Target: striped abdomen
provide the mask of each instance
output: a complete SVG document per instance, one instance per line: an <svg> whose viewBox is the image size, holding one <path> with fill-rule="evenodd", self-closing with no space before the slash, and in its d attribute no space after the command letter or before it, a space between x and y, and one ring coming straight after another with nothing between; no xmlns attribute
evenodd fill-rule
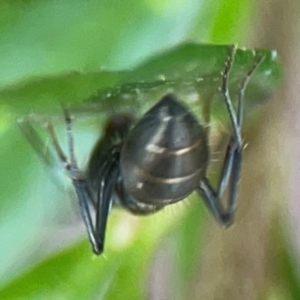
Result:
<svg viewBox="0 0 300 300"><path fill-rule="evenodd" d="M131 196L138 201L145 203L162 204L166 204L178 201L186 197L195 189L206 170L208 159L208 149L205 131L191 112L172 95L167 95L145 114L130 132L124 143L121 154L121 171L124 187Z"/></svg>

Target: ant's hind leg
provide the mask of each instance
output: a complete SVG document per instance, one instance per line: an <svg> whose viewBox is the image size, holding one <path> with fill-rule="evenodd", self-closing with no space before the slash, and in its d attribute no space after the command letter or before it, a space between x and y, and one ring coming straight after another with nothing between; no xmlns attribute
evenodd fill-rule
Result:
<svg viewBox="0 0 300 300"><path fill-rule="evenodd" d="M232 45L230 55L226 61L222 79L222 85L221 90L230 120L232 128L232 135L229 142L226 153L221 174L219 181L217 190L215 191L207 178L201 180L198 191L203 198L208 207L218 222L227 227L233 223L237 204L237 192L240 179L243 154L243 147L241 131L243 116L243 105L245 89L252 75L265 57L260 57L256 60L254 62L242 81L240 87L238 97L238 103L237 112L234 110L229 93L228 84L228 78L233 62L236 50ZM224 208L220 200L224 192L228 188L228 193L227 209Z"/></svg>

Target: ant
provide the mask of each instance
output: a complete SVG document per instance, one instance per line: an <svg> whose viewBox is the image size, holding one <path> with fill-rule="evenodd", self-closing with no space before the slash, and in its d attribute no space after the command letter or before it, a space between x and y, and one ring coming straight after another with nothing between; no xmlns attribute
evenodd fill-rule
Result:
<svg viewBox="0 0 300 300"><path fill-rule="evenodd" d="M206 175L209 162L208 134L204 127L190 110L173 94L166 94L147 112L137 121L129 114L115 114L108 118L103 135L96 144L90 157L86 173L79 170L75 155L72 128L72 120L68 110L64 108L64 117L66 125L68 142L68 157L63 153L52 125L47 127L55 150L69 175L78 198L81 215L86 227L90 242L95 254L100 255L104 249L106 226L110 209L113 204L120 205L132 213L139 215L147 215L158 211L168 205L182 200L195 191L200 195L214 217L222 226L227 227L233 223L237 204L237 191L240 178L243 155L243 143L241 134L243 119L243 105L245 90L251 76L260 64L264 57L257 59L240 84L236 112L230 98L228 86L228 77L232 67L236 50L236 46L231 46L229 55L226 61L222 76L221 92L231 124L232 132L226 152L217 189L214 189ZM228 197L226 209L222 204L220 200L224 192L228 187ZM95 211L95 221L92 217L91 204Z"/></svg>

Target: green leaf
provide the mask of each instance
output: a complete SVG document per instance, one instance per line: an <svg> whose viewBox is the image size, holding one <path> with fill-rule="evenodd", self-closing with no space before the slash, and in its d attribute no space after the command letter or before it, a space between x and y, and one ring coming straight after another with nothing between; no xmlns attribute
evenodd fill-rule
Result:
<svg viewBox="0 0 300 300"><path fill-rule="evenodd" d="M103 112L108 112L113 109L129 109L134 105L144 109L144 104L151 105L165 93L171 90L183 97L197 93L201 95L213 95L217 93L221 78L221 74L228 54L228 46L208 45L201 45L188 43L178 46L166 52L153 57L131 71L114 72L102 71L97 72L61 74L39 78L35 77L0 90L0 102L7 105L18 112L55 110L62 104L90 104ZM263 63L259 67L249 85L246 103L253 106L264 101L268 96L280 77L279 67L275 51L267 50L243 50L239 49L236 53L234 67L231 73L230 82L234 91L253 63L259 56L265 56Z"/></svg>
<svg viewBox="0 0 300 300"><path fill-rule="evenodd" d="M83 242L62 251L61 245L53 250L53 254L41 261L40 253L58 230L50 226L57 222L53 215L61 213L64 219L73 219L74 206L70 216L65 214L66 193L59 198L55 193L55 186L47 186L48 173L39 170L40 162L32 157L30 150L16 130L3 123L3 115L12 122L9 113L24 114L31 112L50 114L56 111L61 117L61 104L71 105L73 111L104 112L105 118L115 111L131 110L139 116L163 94L171 89L196 109L199 102L188 102L195 91L203 99L213 99L213 116L221 117L226 115L219 111L218 88L227 53L227 46L203 45L182 42L190 39L192 30L193 40L231 42L247 38L240 15L252 15L247 8L249 1L224 0L202 1L197 0L177 1L85 1L78 0L54 1L4 1L0 11L0 108L8 108L1 116L1 173L1 189L3 193L1 201L1 280L3 288L0 292L0 299L146 299L147 292L148 269L159 240L172 229L176 242L177 260L179 274L177 294L186 296L185 292L189 287L186 278L191 278L198 264L190 264L201 241L201 224L204 215L196 209L199 205L191 206L187 214L181 216L181 209L173 206L171 212L138 219L114 211L109 220L106 249L104 257L93 259L86 235ZM280 77L280 69L273 51L257 50L255 55L266 54L266 59L251 80L246 96L246 111L251 110L267 99ZM238 50L230 83L232 95L236 94L237 85L248 70L254 58L251 50ZM146 60L148 56L167 47L168 51L160 52ZM81 139L77 139L79 147L87 147ZM64 223L58 225L60 230Z"/></svg>

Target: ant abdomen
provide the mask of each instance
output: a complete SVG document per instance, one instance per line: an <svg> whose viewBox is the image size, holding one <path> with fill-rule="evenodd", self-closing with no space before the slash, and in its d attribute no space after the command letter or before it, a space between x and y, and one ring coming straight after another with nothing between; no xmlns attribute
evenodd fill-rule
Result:
<svg viewBox="0 0 300 300"><path fill-rule="evenodd" d="M208 162L208 151L207 138L203 127L196 118L183 104L178 101L174 95L168 94L162 98L159 102L146 113L132 129L124 142L121 153L120 166L124 186L128 193L139 202L155 204L167 204L176 202L183 199L193 191L199 183L200 179L205 173Z"/></svg>

